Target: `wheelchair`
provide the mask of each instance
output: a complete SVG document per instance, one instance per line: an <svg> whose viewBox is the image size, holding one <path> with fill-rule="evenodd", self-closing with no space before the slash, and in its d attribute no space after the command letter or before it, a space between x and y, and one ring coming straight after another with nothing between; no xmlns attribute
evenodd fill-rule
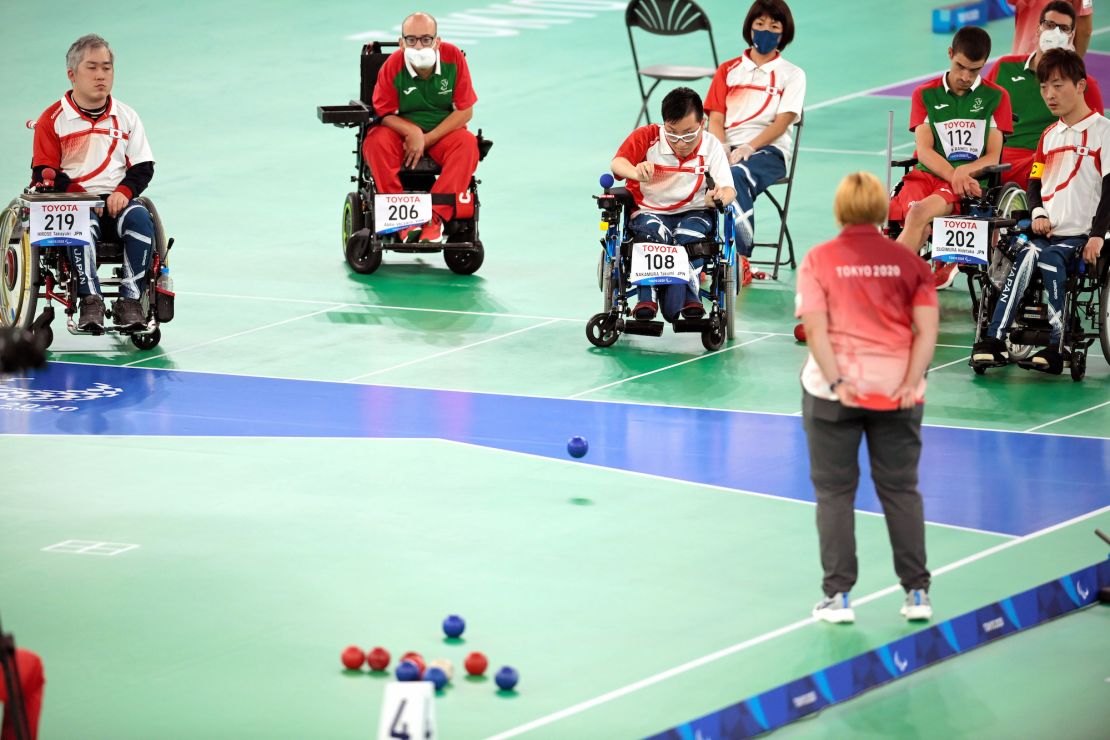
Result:
<svg viewBox="0 0 1110 740"><path fill-rule="evenodd" d="M586 336L591 344L600 348L612 346L622 333L661 337L664 327L663 320L640 321L632 317L629 298L636 295L638 286L630 281L633 238L628 226L635 204L631 194L625 187L613 187L611 175L600 178L604 193L594 197L602 214L601 225L606 234L602 239L598 270L598 282L602 295L602 311L592 316L586 324ZM710 300L711 306L706 316L699 319L677 318L672 325L675 333L700 333L703 347L714 352L735 335L735 298L737 294L736 258L733 219L728 209L719 206L718 210L725 215L723 240L715 227L712 239L685 245L689 259L705 259L703 270L710 279L709 288L699 287L700 298Z"/></svg>
<svg viewBox="0 0 1110 740"><path fill-rule="evenodd" d="M1094 268L1082 261L1081 250L1077 250L1073 263L1069 265L1064 287L1063 330L1058 348L1073 380L1077 382L1085 376L1088 350L1096 341L1100 342L1103 356L1110 364L1110 247L1104 247ZM1051 333L1041 271L1035 270L1022 296L1014 296L1015 304L1014 319L1005 339L1010 352L1009 362L991 364L968 362L977 375L984 375L989 368L1015 364L1026 369L1033 369L1027 360L1034 350L1049 346ZM986 333L1006 281L1024 243L1015 236L993 247L990 263L981 280L983 292L978 308L975 342L980 341ZM1028 229L1029 221L1023 221L1024 228ZM1085 322L1091 329L1084 329Z"/></svg>
<svg viewBox="0 0 1110 740"><path fill-rule="evenodd" d="M0 246L3 250L3 265L0 277L0 326L30 330L43 350L53 342L54 301L60 304L67 318L66 325L70 334L95 334L77 329L76 319L79 303L77 275L69 260L65 247L36 245L30 238L30 211L34 204L57 202L80 203L82 207L95 208L105 206L102 196L83 193L61 193L39 192L33 186L12 201L0 214ZM161 337L160 324L172 321L174 294L162 277L162 268L168 268L168 254L174 239L167 239L158 211L148 198L139 196L138 201L150 212L154 225L154 250L147 275L147 287L139 300L147 322L142 328L130 330L117 328L106 322L102 333L127 335L134 346L141 350L151 350L159 344ZM110 278L100 278L108 318L111 312L107 299L119 296L119 287L122 281L124 246L116 235L103 234L96 244L98 278L101 268L110 268ZM39 300L45 300L45 307L38 311Z"/></svg>
<svg viewBox="0 0 1110 740"><path fill-rule="evenodd" d="M478 233L479 214L478 179L473 177L464 193L431 193L431 205L449 205L455 208L455 216L444 225L445 243L401 243L394 234L376 230L375 196L377 192L371 171L362 154L364 142L371 128L381 122L374 114L372 103L378 72L390 54L382 49L399 46L397 42L373 42L362 47L360 99L350 101L349 105L317 106L317 116L321 122L343 128L357 128L355 153L357 174L350 177L358 189L346 196L342 213L341 242L344 257L352 270L360 274L372 274L382 265L384 251L403 253L433 253L442 251L447 265L456 274L467 275L477 272L484 260L484 248ZM441 169L431 157L425 156L413 168L401 168L400 179L405 193L428 194ZM480 128L477 133L479 161L483 160L494 144L483 136Z"/></svg>

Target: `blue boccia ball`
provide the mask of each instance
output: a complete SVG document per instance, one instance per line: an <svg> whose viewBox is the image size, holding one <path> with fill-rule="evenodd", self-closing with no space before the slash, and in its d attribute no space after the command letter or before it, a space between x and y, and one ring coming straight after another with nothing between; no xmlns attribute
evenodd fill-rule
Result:
<svg viewBox="0 0 1110 740"><path fill-rule="evenodd" d="M588 452L588 442L584 437L578 436L574 436L569 439L567 443L567 450L571 457L576 458L582 458Z"/></svg>
<svg viewBox="0 0 1110 740"><path fill-rule="evenodd" d="M415 681L419 679L420 675L419 667L415 663L406 660L399 663L395 672L396 678L400 681Z"/></svg>
<svg viewBox="0 0 1110 740"><path fill-rule="evenodd" d="M437 691L442 690L446 685L448 681L446 673L440 667L432 666L427 669L424 674L423 680L432 682Z"/></svg>
<svg viewBox="0 0 1110 740"><path fill-rule="evenodd" d="M442 627L445 634L450 638L456 638L462 635L465 629L465 620L458 615L453 614L444 619Z"/></svg>
<svg viewBox="0 0 1110 740"><path fill-rule="evenodd" d="M495 677L495 681L499 688L506 691L513 690L519 680L519 674L515 669L509 666L503 666L497 673Z"/></svg>

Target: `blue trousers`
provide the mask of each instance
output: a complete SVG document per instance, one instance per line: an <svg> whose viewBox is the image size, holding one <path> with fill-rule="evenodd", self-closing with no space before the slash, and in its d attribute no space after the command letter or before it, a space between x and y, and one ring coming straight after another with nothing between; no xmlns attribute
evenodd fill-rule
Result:
<svg viewBox="0 0 1110 740"><path fill-rule="evenodd" d="M738 254L747 257L751 257L755 226L754 215L754 202L757 196L763 192L770 186L785 176L786 170L784 155L777 147L765 146L753 153L748 159L731 167L737 193L736 200L736 245Z"/></svg>
<svg viewBox="0 0 1110 740"><path fill-rule="evenodd" d="M673 214L663 214L640 211L629 221L629 229L636 241L678 245L682 246L711 238L716 222L716 213L707 209ZM677 318L684 304L690 301L699 301L699 294L688 283L684 285L665 285L657 286L660 308L665 319L672 322ZM638 301L651 301L652 286L638 286ZM691 268L700 268L705 260L691 260Z"/></svg>
<svg viewBox="0 0 1110 740"><path fill-rule="evenodd" d="M140 297L146 286L146 276L153 251L154 224L151 214L142 204L132 199L116 218L109 216L106 210L99 216L92 212L91 233L93 242L100 240L102 234L115 232L124 244L123 275L120 287L120 296L136 299ZM78 296L102 295L96 269L96 254L94 246L85 245L78 247L68 247L68 254L78 279Z"/></svg>
<svg viewBox="0 0 1110 740"><path fill-rule="evenodd" d="M1082 248L1088 240L1087 235L1062 237L1035 238L1022 249L1008 275L988 329L988 336L1003 339L1019 309L1019 303L1036 268L1040 270L1047 295L1048 311L1052 345L1058 346L1062 335L1064 292L1067 266L1073 259L1077 249Z"/></svg>

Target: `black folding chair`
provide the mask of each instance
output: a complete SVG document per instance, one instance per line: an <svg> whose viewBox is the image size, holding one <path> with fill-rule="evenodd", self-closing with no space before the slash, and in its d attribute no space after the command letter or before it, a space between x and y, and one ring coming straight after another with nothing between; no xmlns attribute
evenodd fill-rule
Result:
<svg viewBox="0 0 1110 740"><path fill-rule="evenodd" d="M781 205L769 187L763 194L775 208L781 221L777 241L753 242L753 256L755 248L772 248L776 250L774 259L759 260L749 259L750 265L759 265L772 266L772 279L778 280L779 267L788 266L793 269L797 266L793 242L788 225L788 213L795 176L795 170L799 152L801 131L804 119L804 112L794 124L792 155L789 169L786 175L771 186L785 185L786 188ZM784 241L788 249L788 257L783 260L782 255Z"/></svg>
<svg viewBox="0 0 1110 740"><path fill-rule="evenodd" d="M625 19L643 105L634 125L639 127L641 118L650 124L650 116L647 109L650 96L662 81L690 81L713 77L719 64L710 22L704 11L693 0L631 0L626 10ZM652 34L670 36L683 35L703 30L708 34L714 67L704 67L658 64L641 68L632 31L634 26ZM644 77L654 80L649 89L644 88Z"/></svg>

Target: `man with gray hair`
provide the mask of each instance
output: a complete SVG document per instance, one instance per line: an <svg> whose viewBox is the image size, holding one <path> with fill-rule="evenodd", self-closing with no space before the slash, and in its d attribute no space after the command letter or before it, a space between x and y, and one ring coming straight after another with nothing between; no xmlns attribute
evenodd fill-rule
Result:
<svg viewBox="0 0 1110 740"><path fill-rule="evenodd" d="M67 76L73 88L43 112L35 125L32 166L33 182L43 183L45 170L54 170L53 187L60 192L87 192L104 196L106 208L93 213L92 232L94 245L100 234L115 230L125 247L119 299L112 306L114 325L123 330L139 329L146 324L139 299L145 287L153 246L153 220L148 210L136 199L148 185L154 173L154 160L141 122L134 110L111 97L114 75L114 55L105 39L90 33L74 41L66 56ZM95 247L69 247L69 257L78 278L79 312L77 329L99 335L104 329L105 308L96 271Z"/></svg>

